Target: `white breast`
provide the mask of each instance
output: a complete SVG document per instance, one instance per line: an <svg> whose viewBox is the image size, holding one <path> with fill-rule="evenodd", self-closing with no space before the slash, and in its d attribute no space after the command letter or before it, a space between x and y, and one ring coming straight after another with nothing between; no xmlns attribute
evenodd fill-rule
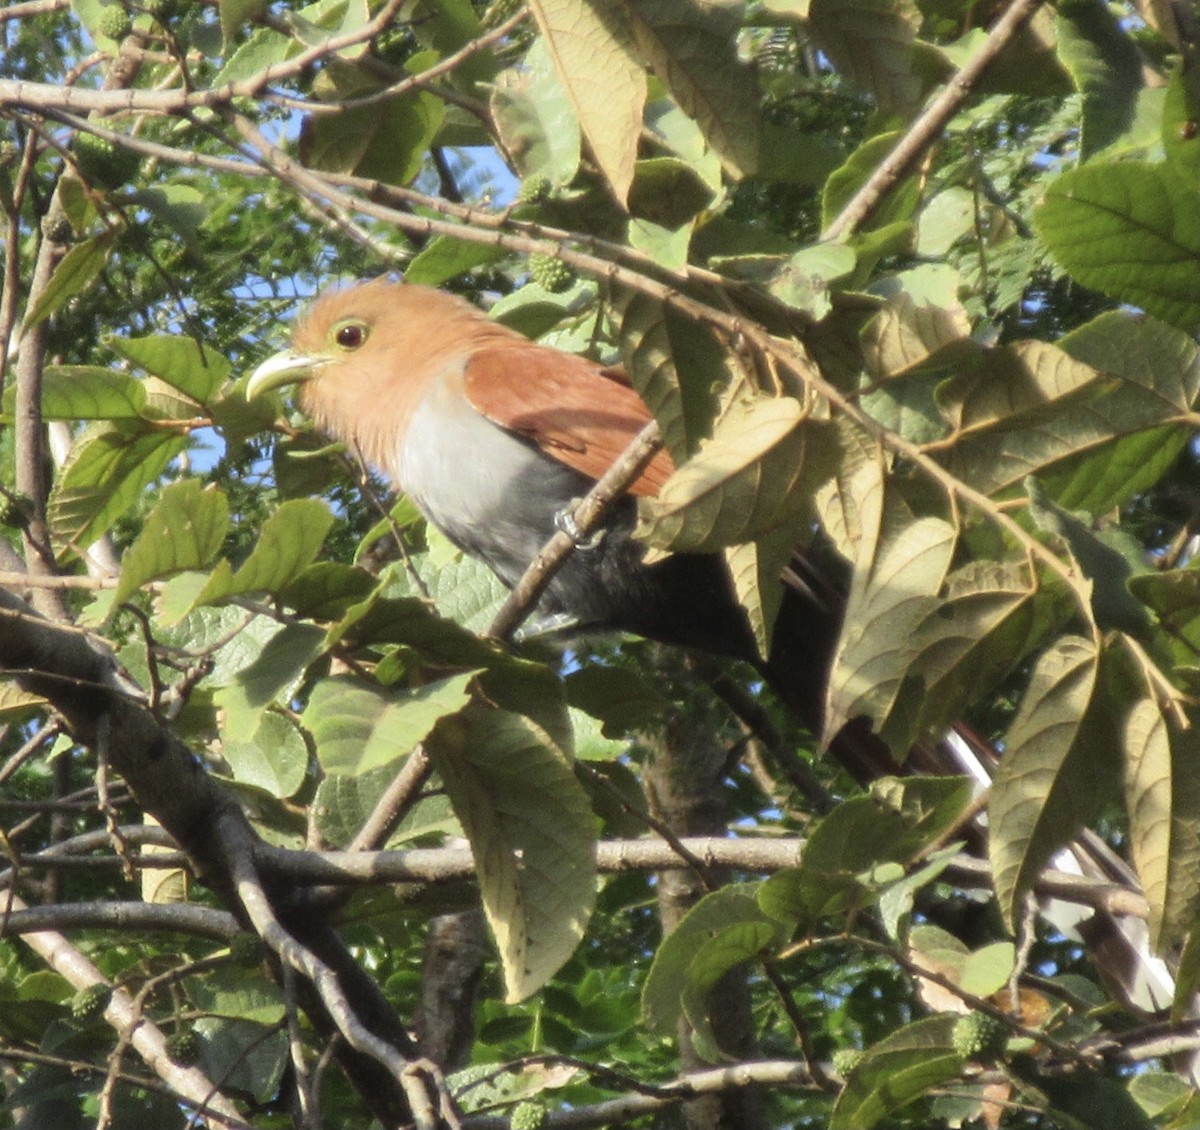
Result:
<svg viewBox="0 0 1200 1130"><path fill-rule="evenodd" d="M466 401L455 373L434 383L413 414L395 469L398 483L435 525L464 550L485 560L509 585L516 581L553 531L555 514L585 492L590 484L584 477L544 455L533 445L479 415Z"/></svg>

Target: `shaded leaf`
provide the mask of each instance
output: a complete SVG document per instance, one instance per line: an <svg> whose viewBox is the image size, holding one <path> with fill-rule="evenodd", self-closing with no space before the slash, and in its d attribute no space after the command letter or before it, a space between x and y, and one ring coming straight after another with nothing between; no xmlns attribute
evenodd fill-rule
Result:
<svg viewBox="0 0 1200 1130"><path fill-rule="evenodd" d="M706 895L697 902L658 947L642 992L642 1014L644 1023L649 1030L660 1035L673 1035L682 1011L691 960L698 949L726 928L742 924L754 927L770 922L758 905L756 883L725 887Z"/></svg>
<svg viewBox="0 0 1200 1130"><path fill-rule="evenodd" d="M639 500L639 523L637 536L656 546L684 552L711 552L728 545L757 538L788 522L803 502L795 488L805 474L813 471L805 463L818 432L818 425L805 421L801 404L791 397L761 397L737 402L720 417L711 439L702 442L698 453L672 475L655 498Z"/></svg>
<svg viewBox="0 0 1200 1130"><path fill-rule="evenodd" d="M926 1094L932 1089L960 1075L963 1061L953 1049L952 1032L958 1017L950 1014L927 1017L906 1025L866 1050L862 1059L852 1071L834 1107L829 1130L869 1130L887 1116Z"/></svg>
<svg viewBox="0 0 1200 1130"><path fill-rule="evenodd" d="M530 0L530 5L562 85L598 163L619 201L626 201L632 183L646 94L646 76L634 52L633 33L621 0L600 0L594 4L583 0Z"/></svg>
<svg viewBox="0 0 1200 1130"><path fill-rule="evenodd" d="M736 35L741 19L741 4L726 0L637 0L636 4L625 0L624 8L632 24L639 52L685 113L697 122L707 142L729 170L738 177L753 174L758 168L758 94L755 76L737 56Z"/></svg>
<svg viewBox="0 0 1200 1130"><path fill-rule="evenodd" d="M615 296L620 325L621 350L630 379L659 424L665 446L679 465L698 449L701 440L709 434L718 409L713 387L734 377L726 352L708 330L680 317L669 305L629 289L620 289Z"/></svg>
<svg viewBox="0 0 1200 1130"><path fill-rule="evenodd" d="M1200 895L1200 743L1193 729L1181 729L1169 719L1157 699L1148 695L1136 702L1125 720L1123 743L1126 754L1124 781L1131 857L1150 907L1150 945L1157 953L1178 943L1187 929L1195 924L1197 900Z"/></svg>
<svg viewBox="0 0 1200 1130"><path fill-rule="evenodd" d="M555 72L545 41L539 39L529 47L522 66L504 71L498 78L490 94L489 108L503 147L524 177L544 175L554 187L570 184L578 169L581 150L580 123Z"/></svg>
<svg viewBox="0 0 1200 1130"><path fill-rule="evenodd" d="M504 711L476 708L453 722L442 724L427 747L472 846L486 915L499 949L509 1001L522 1000L540 988L573 953L582 936L594 904L594 820L585 794L575 778L569 759L532 720Z"/></svg>
<svg viewBox="0 0 1200 1130"><path fill-rule="evenodd" d="M1110 145L1132 125L1137 108L1137 96L1143 86L1143 61L1132 39L1122 31L1115 16L1098 0L1071 0L1057 7L1058 56L1070 73L1083 97L1080 155L1084 160Z"/></svg>
<svg viewBox="0 0 1200 1130"><path fill-rule="evenodd" d="M87 290L103 270L120 234L118 230L112 229L78 244L69 250L54 269L49 281L25 315L23 329L28 330L56 313L69 300Z"/></svg>
<svg viewBox="0 0 1200 1130"><path fill-rule="evenodd" d="M823 742L828 743L847 722L863 715L879 723L893 711L907 672L914 659L914 632L937 606L936 596L945 579L957 541L957 532L950 523L934 517L913 519L899 499L887 491L879 476L864 475L857 483L859 512L863 517L864 536L859 545L844 621L830 680Z"/></svg>
<svg viewBox="0 0 1200 1130"><path fill-rule="evenodd" d="M1055 850L1065 845L1109 797L1119 773L1120 751L1095 706L1100 659L1091 640L1065 635L1038 660L1018 712L1005 739L1005 751L992 786L989 807L989 852L999 905L1010 930L1020 918L1022 901Z"/></svg>
<svg viewBox="0 0 1200 1130"><path fill-rule="evenodd" d="M895 752L907 750L921 737L941 732L971 703L997 685L1070 611L1048 589L1034 587L1025 564L969 563L949 576L940 598L913 632L909 662L898 704L879 725L879 734Z"/></svg>
<svg viewBox="0 0 1200 1130"><path fill-rule="evenodd" d="M912 50L921 17L916 5L908 0L853 0L852 4L833 0L812 0L809 11L809 19L814 33L841 73L862 90L874 95L884 107L902 112L911 108L921 92L921 84L913 68Z"/></svg>

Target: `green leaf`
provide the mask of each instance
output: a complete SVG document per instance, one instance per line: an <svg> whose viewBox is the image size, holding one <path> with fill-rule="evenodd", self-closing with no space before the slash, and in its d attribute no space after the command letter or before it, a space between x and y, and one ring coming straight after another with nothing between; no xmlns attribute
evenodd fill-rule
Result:
<svg viewBox="0 0 1200 1130"><path fill-rule="evenodd" d="M147 518L137 538L124 556L115 602L120 603L148 581L206 566L219 552L227 530L229 517L228 503L223 493L216 488L203 489L199 479L186 479L166 487L154 509Z"/></svg>
<svg viewBox="0 0 1200 1130"><path fill-rule="evenodd" d="M769 292L791 307L805 312L815 319L823 318L832 308L831 283L850 274L856 266L856 254L852 248L844 244L821 243L796 252L774 273L768 283Z"/></svg>
<svg viewBox="0 0 1200 1130"><path fill-rule="evenodd" d="M1005 739L1005 751L991 789L989 808L989 852L999 904L1006 923L1012 930L1020 919L1023 899L1056 849L1066 844L1110 796L1120 772L1120 750L1095 700L1100 660L1093 642L1082 637L1064 636L1038 660L1018 712Z"/></svg>
<svg viewBox="0 0 1200 1130"><path fill-rule="evenodd" d="M278 1090L283 1073L289 1062L287 1034L283 1031L237 1018L201 1017L194 1023L194 1029L203 1042L202 1066L206 1073L223 1080L223 1085L255 1098L261 1104L268 1103Z"/></svg>
<svg viewBox="0 0 1200 1130"><path fill-rule="evenodd" d="M406 283L418 283L431 286L438 286L455 277L481 266L489 265L503 260L509 253L504 249L475 241L466 241L443 235L430 240L407 266L404 277Z"/></svg>
<svg viewBox="0 0 1200 1130"><path fill-rule="evenodd" d="M1084 160L1115 142L1133 123L1137 109L1137 97L1143 86L1143 60L1132 38L1122 30L1115 16L1098 0L1069 0L1058 5L1056 10L1059 57L1070 73L1083 97L1083 114L1079 156Z"/></svg>
<svg viewBox="0 0 1200 1130"><path fill-rule="evenodd" d="M429 736L438 721L463 709L470 700L468 687L478 672L472 671L439 680L413 690L384 690L347 677L334 677L323 680L314 688L302 718L316 745L318 760L327 772L354 775L396 762Z"/></svg>
<svg viewBox="0 0 1200 1130"><path fill-rule="evenodd" d="M500 953L509 1002L523 1000L543 985L576 950L594 905L594 816L569 760L544 730L527 718L501 710L478 708L439 728L429 743L431 756L472 846L486 915Z"/></svg>
<svg viewBox="0 0 1200 1130"><path fill-rule="evenodd" d="M1197 142L1195 128L1200 111L1200 93L1196 86L1195 70L1180 62L1172 72L1168 84L1161 122L1163 147L1166 154L1166 171L1186 186L1194 186L1200 179L1200 146Z"/></svg>
<svg viewBox="0 0 1200 1130"><path fill-rule="evenodd" d="M1195 299L1200 290L1200 189L1169 176L1163 167L1136 162L1087 165L1067 172L1050 184L1035 217L1036 226L1055 258L1079 282L1142 309L1191 334L1200 326L1200 306Z"/></svg>
<svg viewBox="0 0 1200 1130"><path fill-rule="evenodd" d="M555 72L545 40L537 39L529 48L522 67L507 69L498 77L490 95L489 108L504 147L523 176L543 175L554 186L565 186L573 180L579 166L581 151L580 123Z"/></svg>
<svg viewBox="0 0 1200 1130"><path fill-rule="evenodd" d="M203 976L189 978L186 983L188 996L197 1008L216 1015L239 1018L266 1025L278 1023L283 1018L286 1006L282 990L256 971L227 965L206 970Z"/></svg>
<svg viewBox="0 0 1200 1130"><path fill-rule="evenodd" d="M87 290L106 265L120 233L112 229L76 245L67 252L55 268L48 282L31 308L26 312L22 329L27 331L58 312L68 301Z"/></svg>
<svg viewBox="0 0 1200 1130"><path fill-rule="evenodd" d="M331 846L340 848L348 845L375 809L396 775L393 767L384 766L373 771L358 775L326 774L317 788L312 807L322 839ZM416 802L387 843L394 845L432 834L461 836L462 832L446 796L437 794Z"/></svg>
<svg viewBox="0 0 1200 1130"><path fill-rule="evenodd" d="M968 954L962 964L961 971L956 979L958 986L965 992L983 998L991 997L1007 985L1015 967L1016 955L1012 942L1002 941L989 944Z"/></svg>
<svg viewBox="0 0 1200 1130"><path fill-rule="evenodd" d="M1050 1099L1049 1119L1066 1130L1155 1130L1155 1125L1133 1099L1124 1085L1094 1073L1088 1073L1088 1078L1041 1076L1037 1084Z"/></svg>
<svg viewBox="0 0 1200 1130"><path fill-rule="evenodd" d="M642 992L642 1016L647 1029L662 1036L673 1035L682 1012L691 961L699 948L726 928L739 924L755 926L770 922L758 905L756 898L757 884L740 884L725 887L706 895L696 903L658 947Z"/></svg>
<svg viewBox="0 0 1200 1130"><path fill-rule="evenodd" d="M146 403L145 389L142 383L129 375L100 367L73 366L48 366L43 375L42 400L42 417L46 420L98 420L137 419L143 415Z"/></svg>
<svg viewBox="0 0 1200 1130"><path fill-rule="evenodd" d="M179 336L149 336L140 338L109 337L107 344L124 357L200 404L206 404L230 376L230 362L211 348L189 337Z"/></svg>
<svg viewBox="0 0 1200 1130"><path fill-rule="evenodd" d="M222 654L234 667L225 673L214 673L213 682L220 687L213 698L223 713L222 733L226 741L256 732L268 707L277 701L286 707L299 688L308 668L323 651L324 633L314 625L292 623L282 627L258 617L252 629L240 632L236 638L239 654L231 654L233 647L222 648Z"/></svg>
<svg viewBox="0 0 1200 1130"><path fill-rule="evenodd" d="M188 447L189 437L162 430L140 431L117 424L97 424L77 438L53 488L48 507L48 518L55 537L77 549L86 547L108 530L142 495L145 488L156 480L170 461Z"/></svg>
<svg viewBox="0 0 1200 1130"><path fill-rule="evenodd" d="M281 714L267 712L262 714L258 726L248 738L229 736L229 730L220 752L239 784L255 787L279 799L291 798L306 780L309 760L307 747L295 724Z"/></svg>
<svg viewBox="0 0 1200 1130"><path fill-rule="evenodd" d="M634 50L633 35L623 4L609 2L595 4L582 0L530 0L530 5L560 81L600 168L620 203L626 202L632 182L647 88L645 72Z"/></svg>
<svg viewBox="0 0 1200 1130"><path fill-rule="evenodd" d="M307 499L294 499L283 502L264 523L259 539L249 557L235 572L226 561L222 561L196 599L196 604L215 603L233 594L260 591L279 594L313 562L333 522L333 516L325 502Z"/></svg>
<svg viewBox="0 0 1200 1130"><path fill-rule="evenodd" d="M870 138L863 142L825 182L822 194L822 228L827 227L874 172L879 163L890 153L902 136L899 131L889 131ZM873 212L863 231L883 230L910 220L920 199L920 187L915 177L908 176L890 188L879 207ZM862 260L868 258L860 247L858 257Z"/></svg>
<svg viewBox="0 0 1200 1130"><path fill-rule="evenodd" d="M638 536L655 546L683 552L708 552L762 536L790 520L799 506L797 483L813 469L807 466L807 455L817 447L818 427L805 422L802 405L792 397L761 396L736 402L720 417L711 439L702 442L697 454L676 470L655 498L639 500Z"/></svg>
<svg viewBox="0 0 1200 1130"><path fill-rule="evenodd" d="M682 1000L683 1007L691 1028L691 1037L694 1048L701 1057L712 1063L721 1062L723 1055L720 1038L713 1030L710 1013L712 992L727 973L745 963L754 960L777 941L779 932L777 924L764 920L725 925L699 944L688 963L686 984Z"/></svg>
<svg viewBox="0 0 1200 1130"><path fill-rule="evenodd" d="M268 68L283 62L289 57L299 52L300 46L292 37L268 28L259 28L254 31L226 56L223 64L211 80L213 89L218 89L224 85L244 81L258 75Z"/></svg>
<svg viewBox="0 0 1200 1130"><path fill-rule="evenodd" d="M227 44L234 42L238 33L243 27L257 19L269 7L269 0L219 0L219 10L221 26L224 39Z"/></svg>
<svg viewBox="0 0 1200 1130"><path fill-rule="evenodd" d="M963 1060L954 1052L951 1033L958 1016L948 1014L923 1018L901 1028L866 1050L863 1057L851 1072L842 1092L837 1099L829 1125L831 1130L869 1130L887 1116L928 1093L932 1089L959 1077Z"/></svg>
<svg viewBox="0 0 1200 1130"><path fill-rule="evenodd" d="M778 872L759 887L758 902L763 913L793 930L809 930L820 918L841 913L861 899L866 889L862 876L882 863L895 861L893 851L908 827L903 814L874 796L858 796L842 802L817 823L806 843L798 866Z"/></svg>
<svg viewBox="0 0 1200 1130"><path fill-rule="evenodd" d="M646 255L658 265L668 270L680 270L686 266L692 230L689 223L674 229L660 226L647 220L634 218L630 220L629 233L630 246Z"/></svg>
<svg viewBox="0 0 1200 1130"><path fill-rule="evenodd" d="M1136 1075L1129 1081L1128 1088L1130 1096L1147 1115L1160 1120L1160 1125L1182 1127L1196 1121L1200 1106L1200 1096L1192 1086L1177 1074L1151 1070Z"/></svg>

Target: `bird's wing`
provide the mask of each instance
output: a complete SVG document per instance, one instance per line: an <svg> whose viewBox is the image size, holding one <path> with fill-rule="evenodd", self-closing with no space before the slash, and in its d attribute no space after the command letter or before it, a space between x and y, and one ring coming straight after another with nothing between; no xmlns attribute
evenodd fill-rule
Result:
<svg viewBox="0 0 1200 1130"><path fill-rule="evenodd" d="M549 456L590 477L598 479L651 419L652 415L618 370L607 369L582 357L546 348L521 343L483 346L472 354L464 370L465 393L471 405L494 423L530 438ZM630 489L633 495L655 496L675 468L669 454L660 450Z"/></svg>

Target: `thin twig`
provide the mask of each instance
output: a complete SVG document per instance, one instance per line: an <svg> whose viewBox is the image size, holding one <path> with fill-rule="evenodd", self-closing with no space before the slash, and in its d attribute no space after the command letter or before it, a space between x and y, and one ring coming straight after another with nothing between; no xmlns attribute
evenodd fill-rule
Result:
<svg viewBox="0 0 1200 1130"><path fill-rule="evenodd" d="M532 609L555 575L578 545L602 525L611 508L637 479L661 448L662 440L658 425L653 420L645 426L575 507L571 514L574 530L571 534L560 530L543 546L512 590L487 630L487 636L506 640Z"/></svg>
<svg viewBox="0 0 1200 1130"><path fill-rule="evenodd" d="M822 241L833 241L852 233L871 215L889 189L894 186L942 131L962 103L977 85L985 70L1011 41L1020 28L1042 4L1043 0L1015 0L996 22L987 38L975 55L948 81L940 94L934 99L821 235Z"/></svg>

